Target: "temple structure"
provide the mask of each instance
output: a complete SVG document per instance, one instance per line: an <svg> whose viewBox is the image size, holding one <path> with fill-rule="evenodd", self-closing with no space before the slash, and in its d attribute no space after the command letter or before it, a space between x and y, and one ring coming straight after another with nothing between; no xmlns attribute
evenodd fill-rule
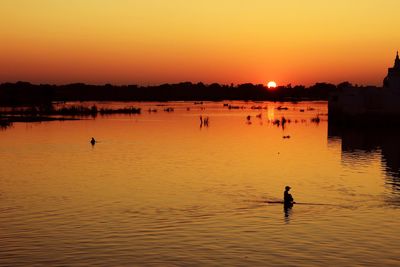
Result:
<svg viewBox="0 0 400 267"><path fill-rule="evenodd" d="M392 68L388 68L388 73L384 80L384 88L395 88L400 90L400 60L398 52L397 53L395 60L394 65Z"/></svg>
<svg viewBox="0 0 400 267"><path fill-rule="evenodd" d="M364 87L351 87L343 88L330 96L328 104L329 121L354 122L359 122L363 123L368 122L383 122L385 121L398 122L400 126L400 60L398 51L392 68L388 68L388 73L383 82L383 87L368 86Z"/></svg>

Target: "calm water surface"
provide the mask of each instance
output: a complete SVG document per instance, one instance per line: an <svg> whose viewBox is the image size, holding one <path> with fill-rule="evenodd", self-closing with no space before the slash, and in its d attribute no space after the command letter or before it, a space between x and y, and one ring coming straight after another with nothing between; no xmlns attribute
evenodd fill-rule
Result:
<svg viewBox="0 0 400 267"><path fill-rule="evenodd" d="M326 122L327 105L323 102L277 103L230 102L244 108L230 110L220 102L199 104L181 103L105 103L97 105L143 107L142 115L120 115L92 118L76 121L36 123L31 124L19 123L0 131L0 266L85 266L90 265L113 266L374 266L399 266L400 233L400 146L397 132L339 129ZM281 200L285 185L290 185L295 200L303 203L286 212L280 204L269 204L265 202ZM283 126L270 123L283 116L291 121ZM211 118L208 127L200 127L200 116ZM93 148L89 142L92 135L99 141ZM175 112L163 112L166 107L173 107ZM147 113L148 108L157 109L157 112ZM318 115L320 119L319 123L311 120ZM258 105L265 109L250 109Z"/></svg>

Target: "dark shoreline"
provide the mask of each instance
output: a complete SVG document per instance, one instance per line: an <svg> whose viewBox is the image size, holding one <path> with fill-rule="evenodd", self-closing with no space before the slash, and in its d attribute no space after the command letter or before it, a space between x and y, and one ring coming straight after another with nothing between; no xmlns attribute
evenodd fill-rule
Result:
<svg viewBox="0 0 400 267"><path fill-rule="evenodd" d="M6 83L0 84L0 106L13 106L47 104L54 102L89 101L120 101L124 102L133 101L149 102L184 101L230 101L234 100L251 101L290 101L295 102L299 101L328 100L330 94L341 88L350 85L347 81L338 85L327 83L320 83L307 87L300 85L293 86L290 84L270 89L261 84L254 84L248 83L237 85L227 85L215 83L209 84L185 82L174 84L164 84L156 86L123 85L117 86L109 84L103 85L90 85L81 83L77 83L64 85L36 84L32 84L28 82L19 82L15 83Z"/></svg>
<svg viewBox="0 0 400 267"><path fill-rule="evenodd" d="M80 120L83 118L65 117L41 116L36 116L16 115L8 115L0 114L0 129L6 129L10 127L15 123L37 123L55 121L67 121Z"/></svg>
<svg viewBox="0 0 400 267"><path fill-rule="evenodd" d="M90 117L95 118L99 115L103 116L117 114L141 114L141 108L130 107L114 109L108 108L99 108L95 105L88 107L81 105L75 105L68 107L57 108L52 104L45 105L42 105L26 107L11 108L13 109L0 111L0 127L5 128L12 126L13 123L18 122L28 122L26 123L35 122L57 121L78 120Z"/></svg>

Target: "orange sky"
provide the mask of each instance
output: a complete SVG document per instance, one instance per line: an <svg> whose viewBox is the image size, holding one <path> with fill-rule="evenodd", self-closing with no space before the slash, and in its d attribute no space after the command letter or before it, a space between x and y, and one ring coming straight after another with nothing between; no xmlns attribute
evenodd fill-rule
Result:
<svg viewBox="0 0 400 267"><path fill-rule="evenodd" d="M339 0L335 1L315 0L296 1L242 0L138 0L134 1L124 0L1 0L0 5L0 82L23 80L39 83L67 83L74 82L127 84L136 83L145 85L180 81L234 83L264 83L273 79L279 84L312 84L318 81L324 81L336 83L347 80L359 84L381 84L388 67L392 65L396 51L400 46L400 33L397 29L400 24L400 0Z"/></svg>

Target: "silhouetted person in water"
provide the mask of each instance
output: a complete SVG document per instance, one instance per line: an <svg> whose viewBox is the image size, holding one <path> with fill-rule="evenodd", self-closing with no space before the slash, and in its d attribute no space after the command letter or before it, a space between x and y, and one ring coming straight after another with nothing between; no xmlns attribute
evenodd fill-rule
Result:
<svg viewBox="0 0 400 267"><path fill-rule="evenodd" d="M93 145L95 145L96 141L92 136L90 143Z"/></svg>
<svg viewBox="0 0 400 267"><path fill-rule="evenodd" d="M208 127L209 125L209 117L205 117L203 121L205 127Z"/></svg>
<svg viewBox="0 0 400 267"><path fill-rule="evenodd" d="M293 198L291 194L290 195L289 191L291 188L290 186L286 186L285 188L284 195L284 205L288 207L292 207L294 203L295 203Z"/></svg>
<svg viewBox="0 0 400 267"><path fill-rule="evenodd" d="M289 223L290 221L290 217L292 213L292 209L293 205L284 205L284 218L286 223Z"/></svg>

